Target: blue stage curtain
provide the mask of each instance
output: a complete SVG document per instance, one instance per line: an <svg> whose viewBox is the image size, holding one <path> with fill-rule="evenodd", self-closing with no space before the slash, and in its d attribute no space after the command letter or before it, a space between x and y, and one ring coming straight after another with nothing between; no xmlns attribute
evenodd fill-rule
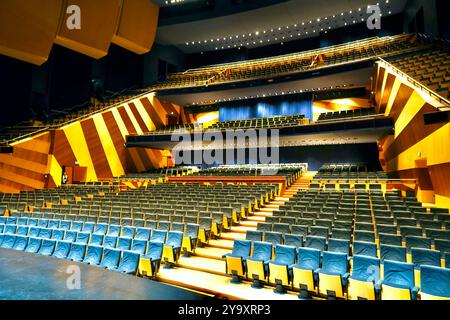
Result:
<svg viewBox="0 0 450 320"><path fill-rule="evenodd" d="M268 117L282 115L303 114L307 118L312 119L312 97L308 96L304 96L300 97L296 95L292 97L287 96L266 98L267 99L257 99L232 102L220 105L219 108L219 120L221 121Z"/></svg>

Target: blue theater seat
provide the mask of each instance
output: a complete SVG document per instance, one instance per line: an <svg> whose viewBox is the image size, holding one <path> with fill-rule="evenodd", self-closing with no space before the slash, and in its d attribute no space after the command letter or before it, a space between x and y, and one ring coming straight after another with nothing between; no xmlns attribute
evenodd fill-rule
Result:
<svg viewBox="0 0 450 320"><path fill-rule="evenodd" d="M68 258L67 257L70 251L71 246L71 242L69 241L62 240L57 242L55 250L53 253L53 257L54 257L62 259Z"/></svg>
<svg viewBox="0 0 450 320"><path fill-rule="evenodd" d="M383 264L385 260L388 260L400 262L405 262L407 261L406 252L406 247L397 246L385 245L380 245L380 259Z"/></svg>
<svg viewBox="0 0 450 320"><path fill-rule="evenodd" d="M146 255L140 259L138 270L139 275L151 277L155 276L159 270L162 255L163 247L163 242L156 242L150 241L148 245L148 249Z"/></svg>
<svg viewBox="0 0 450 320"><path fill-rule="evenodd" d="M151 233L151 229L149 228L140 227L142 228L137 228L136 235L135 234L135 239L140 240L150 241Z"/></svg>
<svg viewBox="0 0 450 320"><path fill-rule="evenodd" d="M93 233L95 225L94 223L90 222L85 222L82 228L82 232Z"/></svg>
<svg viewBox="0 0 450 320"><path fill-rule="evenodd" d="M121 251L116 249L110 248L105 248L104 251L103 257L101 262L100 267L110 270L117 270L119 264L121 253Z"/></svg>
<svg viewBox="0 0 450 320"><path fill-rule="evenodd" d="M17 227L15 226L17 225L6 225L4 229L4 233L6 234L10 234L12 235L16 234Z"/></svg>
<svg viewBox="0 0 450 320"><path fill-rule="evenodd" d="M38 219L33 218L29 218L28 222L28 226L32 227L33 226L37 226L38 222Z"/></svg>
<svg viewBox="0 0 450 320"><path fill-rule="evenodd" d="M18 218L17 225L22 226L27 226L28 224L28 218L24 217L20 217L22 218Z"/></svg>
<svg viewBox="0 0 450 320"><path fill-rule="evenodd" d="M366 231L355 231L354 234L354 241L373 242L375 242L375 236L374 232Z"/></svg>
<svg viewBox="0 0 450 320"><path fill-rule="evenodd" d="M2 244L1 242L1 247L7 249L12 249L14 245L16 239L16 235L12 234L5 234L4 237Z"/></svg>
<svg viewBox="0 0 450 320"><path fill-rule="evenodd" d="M323 254L323 258L322 267L319 273L319 293L327 296L330 298L345 298L344 294L347 284L348 279L350 275L348 272L348 254L329 252L325 251Z"/></svg>
<svg viewBox="0 0 450 320"><path fill-rule="evenodd" d="M377 247L375 243L359 241L355 241L353 244L353 255L367 256L377 258Z"/></svg>
<svg viewBox="0 0 450 320"><path fill-rule="evenodd" d="M324 251L326 248L326 238L322 237L314 236L307 236L305 242L305 247L316 249L322 251Z"/></svg>
<svg viewBox="0 0 450 320"><path fill-rule="evenodd" d="M406 236L405 239L406 243L407 253L411 253L411 248L416 248L431 249L432 242L431 239L424 237L410 236Z"/></svg>
<svg viewBox="0 0 450 320"><path fill-rule="evenodd" d="M332 238L334 239L350 241L351 239L351 232L349 229L345 229L333 228L332 231Z"/></svg>
<svg viewBox="0 0 450 320"><path fill-rule="evenodd" d="M92 245L92 244L87 247L87 251L85 256L83 260L83 264L84 263L98 266L100 263L102 258L103 252L103 247L96 245Z"/></svg>
<svg viewBox="0 0 450 320"><path fill-rule="evenodd" d="M421 284L421 300L450 300L450 269L438 267L430 266L422 266L420 274Z"/></svg>
<svg viewBox="0 0 450 320"><path fill-rule="evenodd" d="M56 240L63 240L64 238L65 231L62 229L54 229L52 233L51 239Z"/></svg>
<svg viewBox="0 0 450 320"><path fill-rule="evenodd" d="M91 238L89 244L92 245L103 246L104 236L103 234L95 234L95 233L91 235Z"/></svg>
<svg viewBox="0 0 450 320"><path fill-rule="evenodd" d="M312 236L316 236L321 237L328 238L329 234L329 229L328 227L316 226L311 226L310 229L310 235Z"/></svg>
<svg viewBox="0 0 450 320"><path fill-rule="evenodd" d="M125 226L122 228L122 232L121 236L124 237L134 238L136 231L136 227L132 226Z"/></svg>
<svg viewBox="0 0 450 320"><path fill-rule="evenodd" d="M158 242L165 243L167 235L167 231L161 230L153 230L151 238L152 243L153 242Z"/></svg>
<svg viewBox="0 0 450 320"><path fill-rule="evenodd" d="M197 224L188 223L186 226L182 244L182 249L183 249L185 253L183 254L188 255L195 251L198 241L200 226Z"/></svg>
<svg viewBox="0 0 450 320"><path fill-rule="evenodd" d="M331 252L344 253L348 255L350 250L350 241L346 240L334 239L329 239L328 242L328 251Z"/></svg>
<svg viewBox="0 0 450 320"><path fill-rule="evenodd" d="M49 227L48 226L49 220L47 219L39 219L38 222L38 227L45 228Z"/></svg>
<svg viewBox="0 0 450 320"><path fill-rule="evenodd" d="M291 228L291 234L296 235L302 236L304 239L308 234L309 228L308 226L298 225L292 225Z"/></svg>
<svg viewBox="0 0 450 320"><path fill-rule="evenodd" d="M348 287L348 299L353 300L358 300L362 299L369 300L375 300L381 291L380 268L380 260L376 258L368 256L363 256L353 255L353 262L352 273L349 278Z"/></svg>
<svg viewBox="0 0 450 320"><path fill-rule="evenodd" d="M264 242L267 242L272 244L273 245L282 244L283 240L283 237L281 233L277 232L276 232L266 231L268 232L264 232Z"/></svg>
<svg viewBox="0 0 450 320"><path fill-rule="evenodd" d="M140 254L141 255L145 255L147 249L147 245L148 241L135 238L132 243L132 245L131 250Z"/></svg>
<svg viewBox="0 0 450 320"><path fill-rule="evenodd" d="M77 233L78 232L69 230L65 232L64 240L72 242L75 242L75 240L77 236Z"/></svg>
<svg viewBox="0 0 450 320"><path fill-rule="evenodd" d="M377 233L380 234L384 234L389 235L387 234L393 235L397 235L397 227L392 225L381 225L377 224L376 229L377 227Z"/></svg>
<svg viewBox="0 0 450 320"><path fill-rule="evenodd" d="M252 242L248 240L234 240L232 252L221 256L226 259L226 273L230 275L235 275L241 277L245 277L245 266L242 260L250 256L251 250Z"/></svg>
<svg viewBox="0 0 450 320"><path fill-rule="evenodd" d="M38 252L39 254L47 256L51 256L55 250L56 242L55 240L47 239L43 239L42 244Z"/></svg>
<svg viewBox="0 0 450 320"><path fill-rule="evenodd" d="M379 236L379 243L382 244L397 246L402 246L402 237L398 235L388 234L380 233Z"/></svg>
<svg viewBox="0 0 450 320"><path fill-rule="evenodd" d="M121 273L136 275L139 264L140 256L138 253L131 251L125 250L123 251L122 252L122 258L118 267L117 271Z"/></svg>
<svg viewBox="0 0 450 320"><path fill-rule="evenodd" d="M104 247L109 248L116 248L117 244L117 242L118 238L115 236L110 236L106 235L104 241Z"/></svg>
<svg viewBox="0 0 450 320"><path fill-rule="evenodd" d="M262 241L263 236L263 232L259 231L254 231L250 230L246 232L246 240L253 241Z"/></svg>
<svg viewBox="0 0 450 320"><path fill-rule="evenodd" d="M42 228L41 228L39 232L39 237L45 239L51 239L52 233L52 229Z"/></svg>
<svg viewBox="0 0 450 320"><path fill-rule="evenodd" d="M416 286L420 287L420 274L421 266L425 265L430 266L441 267L441 255L440 251L434 250L425 249L417 248L412 248L411 251L412 263L414 264L415 274L415 282Z"/></svg>
<svg viewBox="0 0 450 320"><path fill-rule="evenodd" d="M9 225L17 225L17 218L15 217L8 217L7 220L6 224Z"/></svg>
<svg viewBox="0 0 450 320"><path fill-rule="evenodd" d="M440 251L441 253L442 258L444 258L445 254L446 253L450 252L450 241L448 240L436 239L434 240L435 248L435 249Z"/></svg>
<svg viewBox="0 0 450 320"><path fill-rule="evenodd" d="M301 235L289 234L285 234L284 237L284 245L291 246L293 246L297 248L303 246L303 238Z"/></svg>
<svg viewBox="0 0 450 320"><path fill-rule="evenodd" d="M176 263L178 260L180 256L182 243L183 239L183 233L178 231L169 231L168 233L167 240L164 246L163 251L162 260L166 263Z"/></svg>
<svg viewBox="0 0 450 320"><path fill-rule="evenodd" d="M247 256L242 256L243 262L244 267L246 270L247 277L253 279L253 287L260 287L260 281L268 282L268 277L269 269L268 265L272 257L273 247L272 243L255 241L253 244L253 249L249 257L250 252Z"/></svg>
<svg viewBox="0 0 450 320"><path fill-rule="evenodd" d="M7 217L3 216L0 216L0 224L6 224L7 222Z"/></svg>
<svg viewBox="0 0 450 320"><path fill-rule="evenodd" d="M77 221L73 221L72 224L71 229L72 231L81 232L83 227L83 222Z"/></svg>
<svg viewBox="0 0 450 320"><path fill-rule="evenodd" d="M37 238L33 237L29 237L29 241L27 246L25 250L23 251L30 253L36 253L38 252L40 248L42 243L42 239Z"/></svg>
<svg viewBox="0 0 450 320"><path fill-rule="evenodd" d="M86 248L86 244L84 244L72 243L71 246L67 259L77 262L82 262L85 256Z"/></svg>
<svg viewBox="0 0 450 320"><path fill-rule="evenodd" d="M277 291L283 291L281 286L287 286L290 284L292 276L292 268L295 262L296 254L296 248L291 246L279 245L279 244L275 246L275 252L274 259L269 262L269 282L277 285Z"/></svg>
<svg viewBox="0 0 450 320"><path fill-rule="evenodd" d="M108 229L108 225L105 223L97 223L94 228L94 232L92 233L102 235L106 235Z"/></svg>
<svg viewBox="0 0 450 320"><path fill-rule="evenodd" d="M48 228L53 229L58 229L59 227L60 221L58 220L50 220L48 226Z"/></svg>
<svg viewBox="0 0 450 320"><path fill-rule="evenodd" d="M309 292L318 293L318 272L320 271L320 267L321 251L316 249L308 248L297 248L297 264L293 266L293 287L301 290L303 297L307 297Z"/></svg>
<svg viewBox="0 0 450 320"><path fill-rule="evenodd" d="M107 235L109 236L118 237L120 236L121 228L121 226L119 225L110 225L108 229Z"/></svg>
<svg viewBox="0 0 450 320"><path fill-rule="evenodd" d="M383 300L416 300L419 289L415 284L414 277L414 265L412 264L388 260L384 260L384 272L381 296Z"/></svg>
<svg viewBox="0 0 450 320"><path fill-rule="evenodd" d="M124 250L130 250L131 246L132 238L126 237L120 237L118 238L117 249Z"/></svg>
<svg viewBox="0 0 450 320"><path fill-rule="evenodd" d="M17 235L16 238L13 248L13 249L21 251L24 251L28 244L29 238L25 236L23 236Z"/></svg>
<svg viewBox="0 0 450 320"><path fill-rule="evenodd" d="M86 232L78 232L76 239L76 243L84 244L88 244L90 239L90 233Z"/></svg>
<svg viewBox="0 0 450 320"><path fill-rule="evenodd" d="M70 230L72 225L72 221L64 220L63 219L60 223L60 228L66 230L66 231Z"/></svg>

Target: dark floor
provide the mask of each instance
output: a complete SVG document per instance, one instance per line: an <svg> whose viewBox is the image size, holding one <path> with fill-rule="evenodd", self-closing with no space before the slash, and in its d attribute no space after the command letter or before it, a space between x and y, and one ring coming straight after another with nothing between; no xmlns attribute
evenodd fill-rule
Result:
<svg viewBox="0 0 450 320"><path fill-rule="evenodd" d="M125 275L80 263L13 250L0 248L0 300L115 300L119 299L134 300L198 300L209 299L206 296L158 282L129 275ZM73 273L69 271L71 266L79 266L80 289L69 290L67 283L72 283Z"/></svg>

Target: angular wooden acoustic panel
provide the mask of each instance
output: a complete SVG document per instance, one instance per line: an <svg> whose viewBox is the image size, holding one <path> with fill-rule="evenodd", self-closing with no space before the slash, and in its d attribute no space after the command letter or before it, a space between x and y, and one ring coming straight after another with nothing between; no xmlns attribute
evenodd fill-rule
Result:
<svg viewBox="0 0 450 320"><path fill-rule="evenodd" d="M65 0L65 9L72 5L76 5L80 7L81 18L80 29L69 29L66 23L71 14L64 11L61 17L59 29L55 42L60 45L91 57L97 59L99 59L107 55L111 41L116 29L120 11L121 0Z"/></svg>
<svg viewBox="0 0 450 320"><path fill-rule="evenodd" d="M37 65L41 65L47 60L51 50L58 28L60 17L63 7L64 0L0 0L0 53L7 56Z"/></svg>
<svg viewBox="0 0 450 320"><path fill-rule="evenodd" d="M159 12L159 7L149 0L122 0L121 13L119 23L115 34L112 41L114 43L137 54L143 54L149 52L155 39Z"/></svg>

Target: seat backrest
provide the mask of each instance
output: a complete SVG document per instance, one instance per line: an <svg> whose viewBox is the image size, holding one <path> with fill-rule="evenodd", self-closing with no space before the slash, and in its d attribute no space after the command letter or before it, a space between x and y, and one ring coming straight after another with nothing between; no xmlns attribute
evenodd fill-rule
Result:
<svg viewBox="0 0 450 320"><path fill-rule="evenodd" d="M275 247L275 253L274 262L279 263L277 264L291 265L295 263L296 249L296 248L292 246L288 246L277 244Z"/></svg>
<svg viewBox="0 0 450 320"><path fill-rule="evenodd" d="M431 243L432 245L431 239L425 237L411 236L406 236L405 238L407 251L408 253L410 252L412 248L416 248L431 249Z"/></svg>
<svg viewBox="0 0 450 320"><path fill-rule="evenodd" d="M379 242L380 244L384 244L398 246L402 246L402 237L398 235L381 233L377 236L379 237Z"/></svg>
<svg viewBox="0 0 450 320"><path fill-rule="evenodd" d="M284 237L284 244L289 246L293 246L298 248L303 246L303 238L301 235L289 234L285 234Z"/></svg>
<svg viewBox="0 0 450 320"><path fill-rule="evenodd" d="M183 237L183 233L178 231L169 231L168 234L166 244L175 248L180 248L182 244Z"/></svg>
<svg viewBox="0 0 450 320"><path fill-rule="evenodd" d="M90 245L94 245L101 246L103 245L104 237L104 235L100 234L92 234L91 237L90 241Z"/></svg>
<svg viewBox="0 0 450 320"><path fill-rule="evenodd" d="M17 230L16 234L19 235L24 235L24 236L28 235L29 229L29 227L27 226L22 225L17 228ZM2 232L1 227L0 225L0 232Z"/></svg>
<svg viewBox="0 0 450 320"><path fill-rule="evenodd" d="M71 244L71 242L63 240L57 242L55 252L54 250L53 256L59 258L66 258L70 250Z"/></svg>
<svg viewBox="0 0 450 320"><path fill-rule="evenodd" d="M85 255L86 249L86 244L72 243L71 246L68 256L68 258L74 260L78 261L82 261Z"/></svg>
<svg viewBox="0 0 450 320"><path fill-rule="evenodd" d="M90 235L90 233L84 232L78 232L76 239L76 242L79 243L85 244L89 243Z"/></svg>
<svg viewBox="0 0 450 320"><path fill-rule="evenodd" d="M29 240L28 244L25 250L25 252L33 253L37 253L41 247L42 239L37 238L33 237L30 237Z"/></svg>
<svg viewBox="0 0 450 320"><path fill-rule="evenodd" d="M291 228L291 234L300 235L298 236L306 237L308 233L308 226L296 225L292 225Z"/></svg>
<svg viewBox="0 0 450 320"><path fill-rule="evenodd" d="M83 227L83 222L79 221L73 221L72 223L71 230L76 231L81 231Z"/></svg>
<svg viewBox="0 0 450 320"><path fill-rule="evenodd" d="M51 239L56 240L63 240L64 236L64 232L66 232L62 229L54 229L52 233Z"/></svg>
<svg viewBox="0 0 450 320"><path fill-rule="evenodd" d="M347 260L348 255L344 253L338 253L325 251L323 254L322 270L327 273L343 275L347 272L348 268L347 263L348 265L348 258Z"/></svg>
<svg viewBox="0 0 450 320"><path fill-rule="evenodd" d="M354 234L354 240L356 241L375 242L375 237L374 232L367 231L363 231L359 230L361 231L355 231Z"/></svg>
<svg viewBox="0 0 450 320"><path fill-rule="evenodd" d="M377 248L376 243L360 241L355 241L353 244L353 255L367 256L377 258Z"/></svg>
<svg viewBox="0 0 450 320"><path fill-rule="evenodd" d="M450 242L450 230L445 230L429 229L425 229L425 236L431 239L440 239L449 240Z"/></svg>
<svg viewBox="0 0 450 320"><path fill-rule="evenodd" d="M124 226L122 229L122 237L125 237L134 238L136 231L136 227L132 226Z"/></svg>
<svg viewBox="0 0 450 320"><path fill-rule="evenodd" d="M346 240L334 239L329 239L328 242L328 251L333 252L349 254L350 246L350 241Z"/></svg>
<svg viewBox="0 0 450 320"><path fill-rule="evenodd" d="M104 239L104 247L111 248L116 248L117 245L117 241L118 237L114 236L112 236L106 235Z"/></svg>
<svg viewBox="0 0 450 320"><path fill-rule="evenodd" d="M104 268L108 267L109 268L117 268L119 264L121 253L121 251L116 249L110 248L104 248L104 252L102 260L100 266Z"/></svg>
<svg viewBox="0 0 450 320"><path fill-rule="evenodd" d="M4 233L7 234L16 234L17 226L15 225L6 225L4 229Z"/></svg>
<svg viewBox="0 0 450 320"><path fill-rule="evenodd" d="M48 227L52 229L56 229L59 228L60 221L58 220L50 220L48 226Z"/></svg>
<svg viewBox="0 0 450 320"><path fill-rule="evenodd" d="M116 237L120 236L121 228L121 226L119 225L110 225L108 229L107 235Z"/></svg>
<svg viewBox="0 0 450 320"><path fill-rule="evenodd" d="M133 251L126 250L122 251L122 258L121 260L117 271L120 272L125 273L134 274L138 271L137 270L139 263L140 255Z"/></svg>
<svg viewBox="0 0 450 320"><path fill-rule="evenodd" d="M272 251L273 246L272 244L267 242L266 242L257 241L253 242L253 250L251 256L253 260L264 261L270 260L272 257Z"/></svg>
<svg viewBox="0 0 450 320"><path fill-rule="evenodd" d="M381 263L384 263L384 260L390 260L400 262L406 262L406 247L387 245L381 244L380 247L380 257Z"/></svg>
<svg viewBox="0 0 450 320"><path fill-rule="evenodd" d="M315 236L323 237L328 238L329 233L329 229L328 227L316 226L311 226L310 229L310 235Z"/></svg>
<svg viewBox="0 0 450 320"><path fill-rule="evenodd" d="M258 222L257 225L257 231L272 231L273 225L274 224L270 223Z"/></svg>
<svg viewBox="0 0 450 320"><path fill-rule="evenodd" d="M283 238L282 234L277 232L271 232L267 231L265 232L264 233L264 241L267 242L274 244L272 245L282 244Z"/></svg>
<svg viewBox="0 0 450 320"><path fill-rule="evenodd" d="M317 249L321 251L324 251L326 246L326 238L317 236L307 236L306 239L305 243L305 247Z"/></svg>
<svg viewBox="0 0 450 320"><path fill-rule="evenodd" d="M13 249L23 251L27 247L29 239L28 237L24 236L17 235L13 246Z"/></svg>
<svg viewBox="0 0 450 320"><path fill-rule="evenodd" d="M91 222L85 222L83 226L82 231L85 232L92 233L94 230L95 224Z"/></svg>
<svg viewBox="0 0 450 320"><path fill-rule="evenodd" d="M153 230L151 238L152 243L153 242L158 242L165 243L167 235L167 231L161 230L156 230L158 229L154 230Z"/></svg>
<svg viewBox="0 0 450 320"><path fill-rule="evenodd" d="M298 253L297 254L297 266L302 269L309 270L315 270L319 268L320 266L321 251L316 249L310 248L303 248L303 247L297 249Z"/></svg>
<svg viewBox="0 0 450 320"><path fill-rule="evenodd" d="M60 223L60 228L66 230L70 230L71 228L72 222L67 220L62 220Z"/></svg>
<svg viewBox="0 0 450 320"><path fill-rule="evenodd" d="M65 232L64 240L71 241L69 242L74 242L77 236L77 232L75 231L69 230Z"/></svg>
<svg viewBox="0 0 450 320"><path fill-rule="evenodd" d="M414 273L414 265L409 263L400 262L396 261L386 260L384 262L384 272L383 283L388 285L400 287L405 288L412 288L415 286Z"/></svg>
<svg viewBox="0 0 450 320"><path fill-rule="evenodd" d="M132 245L131 250L143 255L146 253L147 246L148 240L138 239L135 238L132 243Z"/></svg>
<svg viewBox="0 0 450 320"><path fill-rule="evenodd" d="M132 238L128 237L119 237L118 240L117 248L121 250L130 250L131 246Z"/></svg>
<svg viewBox="0 0 450 320"><path fill-rule="evenodd" d="M170 222L168 221L159 221L157 226L158 230L165 231L169 231L170 229Z"/></svg>
<svg viewBox="0 0 450 320"><path fill-rule="evenodd" d="M425 265L421 267L420 274L421 292L427 294L438 297L450 298L450 269L432 266L425 266Z"/></svg>
<svg viewBox="0 0 450 320"><path fill-rule="evenodd" d="M1 247L9 249L12 249L16 240L16 235L12 234L5 234L3 241L1 244Z"/></svg>
<svg viewBox="0 0 450 320"><path fill-rule="evenodd" d="M412 248L411 250L412 262L413 263L415 268L419 270L422 265L441 267L441 255L440 251L418 248Z"/></svg>
<svg viewBox="0 0 450 320"><path fill-rule="evenodd" d="M161 259L163 248L163 243L161 242L150 241L148 244L148 248L146 256L151 258L152 259Z"/></svg>
<svg viewBox="0 0 450 320"><path fill-rule="evenodd" d="M97 265L101 263L100 262L102 258L103 251L103 247L95 245L88 245L86 254L83 261L84 263L88 263L93 265Z"/></svg>
<svg viewBox="0 0 450 320"><path fill-rule="evenodd" d="M263 232L259 231L248 230L246 233L246 240L253 241L262 241Z"/></svg>
<svg viewBox="0 0 450 320"><path fill-rule="evenodd" d="M56 244L56 240L46 239L45 238L42 242L42 244L38 252L40 254L49 256L52 255L55 249Z"/></svg>
<svg viewBox="0 0 450 320"><path fill-rule="evenodd" d="M441 252L441 256L444 257L444 254L448 252L450 252L450 242L449 240L435 239L434 243L435 245L435 249L440 251Z"/></svg>
<svg viewBox="0 0 450 320"><path fill-rule="evenodd" d="M187 223L189 224L186 224L185 232L185 236L193 238L198 238L199 229L199 225L197 224Z"/></svg>
<svg viewBox="0 0 450 320"><path fill-rule="evenodd" d="M94 234L96 234L105 235L107 231L108 227L109 226L105 223L97 223L94 228Z"/></svg>

